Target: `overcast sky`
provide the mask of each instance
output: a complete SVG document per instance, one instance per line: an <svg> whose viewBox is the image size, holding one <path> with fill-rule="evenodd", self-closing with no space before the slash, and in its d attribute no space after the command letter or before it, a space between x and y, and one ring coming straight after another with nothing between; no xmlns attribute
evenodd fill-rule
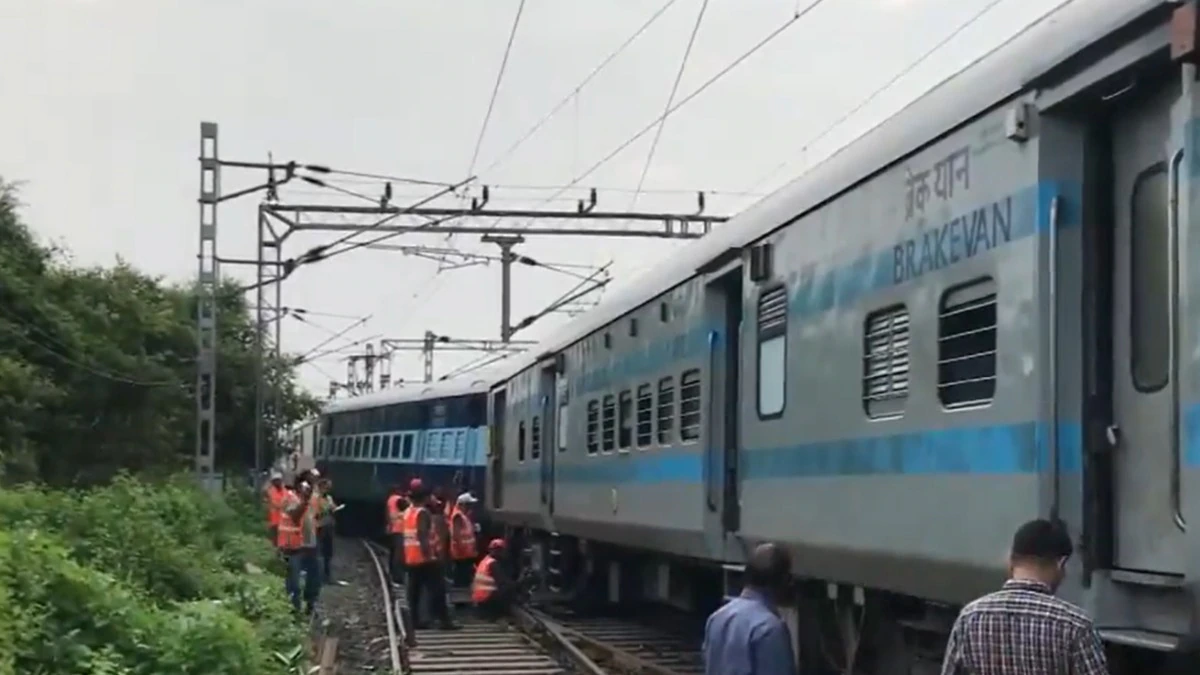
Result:
<svg viewBox="0 0 1200 675"><path fill-rule="evenodd" d="M149 272L191 281L196 275L199 121L219 123L221 157L242 161L292 160L354 171L454 182L466 177L520 0L0 0L0 177L24 182L25 217L40 235L67 246L80 264L109 264L119 256ZM695 190L709 190L708 213L736 214L1048 11L1058 0L827 0L794 22L810 0L709 0L675 100L679 101L786 23L779 35L667 119L636 209L687 212L696 209ZM587 187L599 187L599 209L628 209L655 134L648 133L551 203L555 191L520 186L564 186L662 114L704 0L679 0L515 152L505 152L660 8L667 0L527 0L475 169L491 190L491 207L571 208ZM283 349L301 354L355 321L317 313L369 318L330 347L375 336L418 337L426 330L461 338L496 338L499 330L499 265L439 271L439 263L392 251L363 249L298 271L283 286L283 303L311 311L311 324L284 319ZM613 286L635 282L640 271L684 243L644 239L565 238L533 237L518 250L542 262L599 266L613 259ZM218 247L223 258L253 258L259 197L246 197L220 206ZM514 275L514 321L538 311L577 282L566 274L520 267ZM318 393L326 393L330 376L343 381L350 349L302 368L303 383ZM411 235L391 241L497 254L475 236ZM329 190L300 184L280 190L282 202L367 204ZM288 240L284 255L295 255L336 235L301 232ZM221 178L226 192L262 181L262 174L227 169ZM337 176L336 185L374 197L382 190L378 180ZM421 378L419 354L396 355L393 377ZM552 314L516 337L534 340L569 317ZM435 376L478 355L439 354ZM395 184L396 203L417 199L429 189ZM253 269L225 265L221 274L250 281ZM951 34L951 40L914 68L912 63ZM888 89L863 102L905 70Z"/></svg>

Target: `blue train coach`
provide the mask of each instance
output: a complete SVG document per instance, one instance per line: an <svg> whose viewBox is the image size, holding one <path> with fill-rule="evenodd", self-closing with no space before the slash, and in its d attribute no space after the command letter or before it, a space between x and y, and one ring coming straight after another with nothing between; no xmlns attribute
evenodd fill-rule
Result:
<svg viewBox="0 0 1200 675"><path fill-rule="evenodd" d="M487 441L486 406L488 380L462 379L417 386L391 389L362 396L330 402L321 413L319 420L320 436L317 449L317 465L323 474L334 479L334 497L348 506L349 520L369 525L382 518L388 489L392 485L420 477L430 487L447 489L470 488L478 497L483 495Z"/></svg>

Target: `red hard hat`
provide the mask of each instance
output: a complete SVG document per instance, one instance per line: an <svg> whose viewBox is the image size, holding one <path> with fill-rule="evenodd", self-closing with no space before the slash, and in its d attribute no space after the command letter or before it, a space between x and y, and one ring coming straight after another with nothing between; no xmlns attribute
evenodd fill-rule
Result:
<svg viewBox="0 0 1200 675"><path fill-rule="evenodd" d="M502 539L497 538L490 541L488 545L488 551L493 552L500 551L506 549L506 542Z"/></svg>
<svg viewBox="0 0 1200 675"><path fill-rule="evenodd" d="M409 486L409 492L417 492L422 490L424 486L420 478L415 478L410 481Z"/></svg>

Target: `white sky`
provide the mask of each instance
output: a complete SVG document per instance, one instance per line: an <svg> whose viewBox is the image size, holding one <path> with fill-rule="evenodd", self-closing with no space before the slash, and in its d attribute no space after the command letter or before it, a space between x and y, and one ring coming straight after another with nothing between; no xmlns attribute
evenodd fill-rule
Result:
<svg viewBox="0 0 1200 675"><path fill-rule="evenodd" d="M0 0L0 177L24 182L25 217L38 233L69 248L82 264L108 264L119 256L149 272L180 280L195 279L198 244L199 121L219 123L221 158L247 161L292 160L349 170L452 182L465 179L519 0ZM707 212L733 215L1047 12L1058 0L827 0L668 119L637 206L638 210L694 212L696 190L711 190ZM535 135L492 169L490 165L664 4L666 0L528 0L480 153L480 184L564 186L662 113L702 0L678 0ZM283 286L283 304L311 311L371 319L346 334L348 342L373 336L418 337L426 330L461 338L497 338L499 330L499 265L438 272L439 263L390 251L364 249L297 271ZM677 95L679 101L795 15L797 0L710 0ZM560 238L532 236L518 251L544 262L599 265L613 259L614 286L635 282L640 270L686 243L643 239ZM544 202L554 191L493 188L491 207L571 208L587 187L599 187L599 210L627 209L655 134L649 133L553 203ZM220 206L218 247L222 257L253 258L258 197L246 197ZM514 273L514 322L540 309L575 283L569 276L520 267ZM302 354L354 319L311 316L316 326L284 319L283 349ZM303 384L324 395L330 376L344 381L346 351L301 369ZM281 202L366 203L300 183L281 189ZM952 40L835 128L829 127L956 30ZM285 257L298 254L335 234L298 233L286 242ZM262 174L226 169L221 180L226 192L263 181ZM419 354L397 354L392 377L420 378ZM534 340L568 318L556 313L516 336ZM478 356L443 352L435 361L435 376ZM336 184L376 197L380 181L341 177ZM409 235L392 244L446 246L444 235ZM451 244L467 251L496 254L495 248L463 234ZM253 269L225 265L222 275L252 281ZM396 184L396 204L426 193Z"/></svg>

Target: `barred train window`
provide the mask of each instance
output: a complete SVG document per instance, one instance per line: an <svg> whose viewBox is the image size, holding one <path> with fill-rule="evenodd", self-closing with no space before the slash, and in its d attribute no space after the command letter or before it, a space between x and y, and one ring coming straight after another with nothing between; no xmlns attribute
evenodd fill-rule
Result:
<svg viewBox="0 0 1200 675"><path fill-rule="evenodd" d="M619 394L619 430L618 447L622 450L626 450L630 448L633 442L633 401L632 394L628 389Z"/></svg>
<svg viewBox="0 0 1200 675"><path fill-rule="evenodd" d="M702 395L700 377L700 370L692 369L682 373L680 388L680 438L683 442L696 440L700 437L701 415L701 399Z"/></svg>
<svg viewBox="0 0 1200 675"><path fill-rule="evenodd" d="M653 391L651 385L643 384L638 387L637 394L637 420L636 443L639 448L645 448L653 443Z"/></svg>
<svg viewBox="0 0 1200 675"><path fill-rule="evenodd" d="M541 435L540 416L533 416L531 426L531 450L530 454L531 458L535 460L540 458L541 450Z"/></svg>
<svg viewBox="0 0 1200 675"><path fill-rule="evenodd" d="M996 386L997 324L997 292L994 280L990 277L984 277L947 290L943 295L939 311L938 367L938 399L947 407L959 407L984 404L993 400Z"/></svg>
<svg viewBox="0 0 1200 675"><path fill-rule="evenodd" d="M615 446L615 403L613 395L608 395L603 398L602 417L602 448L603 452L610 452L614 450Z"/></svg>
<svg viewBox="0 0 1200 675"><path fill-rule="evenodd" d="M596 454L599 450L599 440L600 404L598 400L591 400L587 406L586 435L586 445L588 454Z"/></svg>
<svg viewBox="0 0 1200 675"><path fill-rule="evenodd" d="M785 405L787 309L788 296L786 286L781 286L765 291L760 295L758 305L758 390L757 403L759 416L765 418L781 415Z"/></svg>
<svg viewBox="0 0 1200 675"><path fill-rule="evenodd" d="M526 448L526 434L525 423L523 420L518 423L518 437L517 442L518 462L522 462L525 460Z"/></svg>
<svg viewBox="0 0 1200 675"><path fill-rule="evenodd" d="M658 386L657 429L657 437L659 445L666 445L670 443L673 429L675 408L674 395L674 377L666 377L659 380Z"/></svg>
<svg viewBox="0 0 1200 675"><path fill-rule="evenodd" d="M909 364L910 322L909 313L904 305L895 305L869 314L866 318L864 329L863 386L863 403L866 414L872 418L899 416L903 412L909 392Z"/></svg>

